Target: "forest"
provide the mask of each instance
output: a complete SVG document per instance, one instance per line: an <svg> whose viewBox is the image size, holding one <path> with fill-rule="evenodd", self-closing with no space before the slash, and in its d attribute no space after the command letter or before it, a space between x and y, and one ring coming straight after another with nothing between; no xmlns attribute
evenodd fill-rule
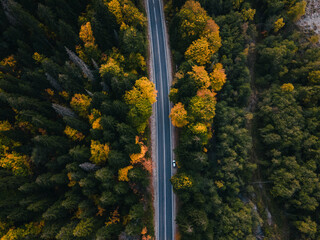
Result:
<svg viewBox="0 0 320 240"><path fill-rule="evenodd" d="M134 239L154 240L154 219L151 183L152 168L149 120L157 94L154 84L148 78L147 63L148 55L147 22L143 1L131 0L0 0L0 240L51 239ZM302 29L299 25L311 0L165 0L165 10L175 71L169 96L173 106L169 116L178 133L178 144L176 149L177 173L170 180L178 197L177 232L176 239L189 240L249 240L262 239L315 240L320 239L320 54L320 36L310 29Z"/></svg>
<svg viewBox="0 0 320 240"><path fill-rule="evenodd" d="M126 0L69 0L0 0L0 7L0 196L0 240L34 239L151 239L154 233L151 194L149 188L150 184L151 160L148 152L149 134L148 120L152 111L151 105L156 101L156 91L152 82L147 79L146 56L147 50L146 27L146 17L141 2Z"/></svg>
<svg viewBox="0 0 320 240"><path fill-rule="evenodd" d="M247 239L320 239L319 218L319 156L320 151L319 138L319 109L320 59L319 36L311 30L306 31L298 27L297 23L304 15L307 2L296 0L282 0L278 1L266 0L257 1L241 0L201 0L197 1L167 0L165 10L169 25L173 59L177 67L170 94L170 98L174 105L170 115L173 125L179 129L179 142L176 151L178 172L171 180L179 201L177 221L179 232L176 239Z"/></svg>

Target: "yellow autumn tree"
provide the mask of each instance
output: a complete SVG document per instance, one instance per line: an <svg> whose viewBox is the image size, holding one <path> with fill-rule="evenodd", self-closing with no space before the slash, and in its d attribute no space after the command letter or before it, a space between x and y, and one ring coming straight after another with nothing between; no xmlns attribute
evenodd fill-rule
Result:
<svg viewBox="0 0 320 240"><path fill-rule="evenodd" d="M274 31L277 32L282 28L286 25L285 24L283 20L283 18L279 18L278 20L274 22Z"/></svg>
<svg viewBox="0 0 320 240"><path fill-rule="evenodd" d="M129 180L128 175L128 171L132 169L134 167L130 165L129 166L119 169L118 174L118 180L121 181L126 181L128 182Z"/></svg>
<svg viewBox="0 0 320 240"><path fill-rule="evenodd" d="M194 81L198 87L199 88L208 88L210 85L210 79L208 74L204 66L199 66L195 65L192 67L192 71L188 72L188 74Z"/></svg>
<svg viewBox="0 0 320 240"><path fill-rule="evenodd" d="M294 90L294 86L290 83L286 83L288 84L284 84L281 86L281 90L284 92L292 92Z"/></svg>
<svg viewBox="0 0 320 240"><path fill-rule="evenodd" d="M12 127L10 123L6 120L4 121L0 121L0 132L3 131L8 131L12 129Z"/></svg>
<svg viewBox="0 0 320 240"><path fill-rule="evenodd" d="M187 112L184 107L184 105L180 102L179 101L171 110L171 112L169 116L171 118L172 124L176 127L183 127L188 124L188 119Z"/></svg>
<svg viewBox="0 0 320 240"><path fill-rule="evenodd" d="M181 26L180 24L179 31L182 38L183 39L187 40L191 39L194 40L198 38L204 29L209 18L206 11L202 8L199 2L191 0L190 0L185 3L177 15L177 16L180 20Z"/></svg>
<svg viewBox="0 0 320 240"><path fill-rule="evenodd" d="M44 227L44 221L40 221L42 222L32 222L28 223L23 226L16 228L10 228L6 234L1 237L1 240L13 240L26 239L30 239L34 236L38 236L41 232L43 227Z"/></svg>
<svg viewBox="0 0 320 240"><path fill-rule="evenodd" d="M99 165L105 163L108 157L110 150L108 144L102 144L98 141L91 140L91 156L90 160L94 163Z"/></svg>
<svg viewBox="0 0 320 240"><path fill-rule="evenodd" d="M128 1L123 5L122 11L125 24L132 26L137 27L137 26L142 27L145 25L146 19L143 14L143 13L138 10L139 9L135 7L134 4Z"/></svg>
<svg viewBox="0 0 320 240"><path fill-rule="evenodd" d="M109 11L114 15L118 24L119 24L120 26L123 21L123 16L122 14L120 2L117 0L111 0L111 1L106 3L107 6Z"/></svg>
<svg viewBox="0 0 320 240"><path fill-rule="evenodd" d="M92 124L92 128L95 129L102 130L102 127L100 123L101 119L101 117L97 118Z"/></svg>
<svg viewBox="0 0 320 240"><path fill-rule="evenodd" d="M213 53L206 38L202 37L194 41L188 48L185 53L185 58L194 62L195 64L200 65L204 65L210 62L210 59Z"/></svg>
<svg viewBox="0 0 320 240"><path fill-rule="evenodd" d="M74 129L69 126L66 126L65 130L64 131L64 132L68 137L74 141L79 141L83 140L85 136L80 132L78 130Z"/></svg>
<svg viewBox="0 0 320 240"><path fill-rule="evenodd" d="M171 180L172 185L175 190L180 190L187 189L192 187L193 183L190 177L185 174L186 173L180 173L182 174L177 174L172 177Z"/></svg>
<svg viewBox="0 0 320 240"><path fill-rule="evenodd" d="M76 46L76 51L80 58L86 62L87 64L91 63L91 59L99 59L100 53L100 52L96 43L95 45L95 40L90 22L87 22L81 26L79 34L79 38L84 42L84 47L83 49L80 45Z"/></svg>
<svg viewBox="0 0 320 240"><path fill-rule="evenodd" d="M145 77L142 77L136 81L134 86L132 90L126 92L124 97L125 101L129 106L130 108L128 116L131 122L137 129L140 133L144 131L147 125L148 118L151 116L152 110L152 105L156 100L157 90L156 92L154 84Z"/></svg>
<svg viewBox="0 0 320 240"><path fill-rule="evenodd" d="M123 70L120 65L116 60L111 57L109 57L106 64L102 64L99 70L99 72L102 77L107 74L111 75L109 76L114 76L118 77L122 75L123 74Z"/></svg>
<svg viewBox="0 0 320 240"><path fill-rule="evenodd" d="M88 115L88 109L91 103L91 99L92 100L89 96L82 94L75 94L72 98L70 104L73 109L78 112L80 116L85 117L89 116Z"/></svg>
<svg viewBox="0 0 320 240"><path fill-rule="evenodd" d="M202 90L198 90L197 95L193 97L190 101L190 103L188 109L188 113L189 117L192 121L193 122L201 122L205 123L209 122L214 118L215 114L215 109L216 101L215 97L216 93L209 91L211 90L205 89L200 89Z"/></svg>
<svg viewBox="0 0 320 240"><path fill-rule="evenodd" d="M190 126L190 130L195 134L202 134L207 133L208 130L206 125L202 123L197 123L195 124Z"/></svg>
<svg viewBox="0 0 320 240"><path fill-rule="evenodd" d="M256 10L254 9L248 8L250 9L244 9L241 11L242 17L244 21L252 21L254 18L254 16L256 12Z"/></svg>
<svg viewBox="0 0 320 240"><path fill-rule="evenodd" d="M225 71L221 63L216 63L213 70L210 74L210 76L211 86L213 91L220 91L225 83L226 81L226 76Z"/></svg>
<svg viewBox="0 0 320 240"><path fill-rule="evenodd" d="M27 176L31 174L30 158L28 156L20 154L14 151L8 152L8 148L6 146L3 154L0 158L0 167L12 171L13 174L19 176Z"/></svg>
<svg viewBox="0 0 320 240"><path fill-rule="evenodd" d="M80 30L79 35L80 39L86 44L94 44L95 40L95 38L94 38L91 26L91 23L89 22L85 23L87 24L82 25Z"/></svg>
<svg viewBox="0 0 320 240"><path fill-rule="evenodd" d="M210 19L208 19L205 27L203 32L202 32L200 36L206 38L209 44L210 49L214 54L220 48L222 44L221 42L221 38L219 34L219 27L215 22L214 20Z"/></svg>

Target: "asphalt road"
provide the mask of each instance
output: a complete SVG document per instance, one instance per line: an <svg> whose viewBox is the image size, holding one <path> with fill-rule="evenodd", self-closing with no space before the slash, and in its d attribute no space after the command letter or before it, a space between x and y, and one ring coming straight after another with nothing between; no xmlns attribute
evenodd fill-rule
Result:
<svg viewBox="0 0 320 240"><path fill-rule="evenodd" d="M173 147L172 138L172 126L169 118L170 108L169 93L171 76L170 67L170 61L166 37L165 21L164 19L163 6L161 0L146 0L148 17L151 54L151 70L158 94L155 110L156 140L157 175L156 196L155 212L156 222L156 240L173 240L175 227L174 216L175 207L172 187L170 180L173 171L172 166Z"/></svg>

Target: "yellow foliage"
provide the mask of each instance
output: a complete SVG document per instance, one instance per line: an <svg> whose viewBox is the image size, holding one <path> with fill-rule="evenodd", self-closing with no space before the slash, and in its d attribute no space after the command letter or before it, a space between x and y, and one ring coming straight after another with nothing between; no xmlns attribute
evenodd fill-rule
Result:
<svg viewBox="0 0 320 240"><path fill-rule="evenodd" d="M118 209L114 210L114 211L110 213L109 221L104 223L107 225L105 226L108 226L112 224L115 224L120 223L120 215L118 211Z"/></svg>
<svg viewBox="0 0 320 240"><path fill-rule="evenodd" d="M143 14L131 3L127 2L129 4L124 4L122 9L124 21L127 24L133 26L139 26L143 27L145 24L146 20Z"/></svg>
<svg viewBox="0 0 320 240"><path fill-rule="evenodd" d="M210 77L212 89L214 91L220 91L225 83L226 81L226 76L225 71L221 63L219 63L215 64L215 65L212 73L210 73Z"/></svg>
<svg viewBox="0 0 320 240"><path fill-rule="evenodd" d="M206 11L202 8L199 2L191 0L190 0L185 3L178 14L178 16L181 20L180 32L183 39L194 39L198 37L203 30L205 26L207 21L209 18Z"/></svg>
<svg viewBox="0 0 320 240"><path fill-rule="evenodd" d="M210 59L213 53L206 38L202 37L202 38L196 40L190 45L185 53L185 56L187 60L191 60L192 61L196 64L200 65L204 65L210 62Z"/></svg>
<svg viewBox="0 0 320 240"><path fill-rule="evenodd" d="M69 180L68 186L70 187L74 186L77 182L76 181L72 179L72 173L70 172L69 171L67 175Z"/></svg>
<svg viewBox="0 0 320 240"><path fill-rule="evenodd" d="M200 134L207 133L207 128L205 124L201 123L197 123L197 124L190 126L191 131L196 134Z"/></svg>
<svg viewBox="0 0 320 240"><path fill-rule="evenodd" d="M286 25L285 24L283 20L283 18L279 18L278 20L274 22L274 31L277 32L282 28Z"/></svg>
<svg viewBox="0 0 320 240"><path fill-rule="evenodd" d="M91 99L90 97L83 94L75 94L72 98L70 104L72 108L78 112L80 116L85 117L87 117L88 113L88 109L91 103Z"/></svg>
<svg viewBox="0 0 320 240"><path fill-rule="evenodd" d="M54 94L54 91L52 89L48 88L44 90L46 91L44 92L46 92L51 96L55 95Z"/></svg>
<svg viewBox="0 0 320 240"><path fill-rule="evenodd" d="M89 22L85 23L87 24L82 25L80 30L79 35L80 39L86 44L94 44L95 40L95 38L94 38L91 26L91 23Z"/></svg>
<svg viewBox="0 0 320 240"><path fill-rule="evenodd" d="M92 123L92 127L93 129L97 129L102 130L102 126L100 124L101 118L102 117L98 118Z"/></svg>
<svg viewBox="0 0 320 240"><path fill-rule="evenodd" d="M294 90L294 86L290 83L286 83L288 84L284 84L281 86L281 90L284 92L292 92Z"/></svg>
<svg viewBox="0 0 320 240"><path fill-rule="evenodd" d="M241 13L242 13L242 17L244 21L252 21L254 18L254 16L256 12L256 10L254 9L248 8L250 9L243 9Z"/></svg>
<svg viewBox="0 0 320 240"><path fill-rule="evenodd" d="M15 56L11 55L3 59L0 63L1 65L6 66L13 68L15 67L17 62L14 57Z"/></svg>
<svg viewBox="0 0 320 240"><path fill-rule="evenodd" d="M218 188L222 188L224 185L222 181L215 181L215 185L216 184Z"/></svg>
<svg viewBox="0 0 320 240"><path fill-rule="evenodd" d="M194 65L191 72L188 72L189 76L194 80L199 88L208 88L210 85L210 79L208 74L204 66L200 66Z"/></svg>
<svg viewBox="0 0 320 240"><path fill-rule="evenodd" d="M115 16L116 20L119 25L123 22L123 17L121 9L121 6L118 0L113 0L107 3L106 4L108 8L109 11Z"/></svg>
<svg viewBox="0 0 320 240"><path fill-rule="evenodd" d="M108 144L102 144L98 141L91 140L91 156L90 160L94 163L97 164L101 164L105 163L108 157L110 150Z"/></svg>
<svg viewBox="0 0 320 240"><path fill-rule="evenodd" d="M65 91L61 91L63 92L59 92L60 97L61 96L66 100L70 99L69 98L69 94Z"/></svg>
<svg viewBox="0 0 320 240"><path fill-rule="evenodd" d="M22 227L16 228L12 228L3 236L2 236L1 240L15 240L26 239L30 239L30 236L37 236L41 233L42 229L44 226L44 221L42 221L38 223L36 222L31 222L27 224L26 224Z"/></svg>
<svg viewBox="0 0 320 240"><path fill-rule="evenodd" d="M64 132L68 137L74 141L79 141L83 140L85 136L80 132L79 131L68 126L67 125L64 131Z"/></svg>
<svg viewBox="0 0 320 240"><path fill-rule="evenodd" d="M46 58L44 56L36 52L33 54L33 58L36 62L40 63L41 62Z"/></svg>
<svg viewBox="0 0 320 240"><path fill-rule="evenodd" d="M207 123L211 121L214 118L215 114L215 109L216 101L215 97L216 93L209 91L211 90L205 89L200 89L202 90L198 90L197 95L193 97L190 101L188 112L189 117L191 118L193 122L203 122Z"/></svg>
<svg viewBox="0 0 320 240"><path fill-rule="evenodd" d="M155 88L154 84L145 77L142 77L136 81L134 86L132 90L126 92L125 97L126 102L129 104L139 104L140 101L146 100L151 104L152 104L157 101L156 100L157 92Z"/></svg>
<svg viewBox="0 0 320 240"><path fill-rule="evenodd" d="M179 101L171 110L171 112L169 116L171 118L172 124L176 127L182 127L188 124L188 119L187 112L184 107L184 105L180 102Z"/></svg>
<svg viewBox="0 0 320 240"><path fill-rule="evenodd" d="M12 129L12 127L10 123L6 120L7 121L0 121L0 131L8 131Z"/></svg>
<svg viewBox="0 0 320 240"><path fill-rule="evenodd" d="M171 183L172 181L173 186L176 190L187 189L191 187L192 187L193 183L190 177L189 177L184 173L180 173L182 174L178 174L174 175L171 179Z"/></svg>
<svg viewBox="0 0 320 240"><path fill-rule="evenodd" d="M113 76L120 76L123 71L118 62L111 57L109 57L107 62L106 64L102 64L99 70L100 75L103 77L107 73L112 75Z"/></svg>
<svg viewBox="0 0 320 240"><path fill-rule="evenodd" d="M21 176L27 176L31 174L31 168L29 162L29 157L25 155L22 155L18 153L13 151L10 153L9 153L5 150L4 154L3 155L0 159L0 167L7 169L12 171L14 175Z"/></svg>
<svg viewBox="0 0 320 240"><path fill-rule="evenodd" d="M213 54L214 53L221 47L221 38L219 34L219 26L216 24L214 20L210 19L208 19L204 30L201 35L201 37L205 37L208 41L210 48Z"/></svg>
<svg viewBox="0 0 320 240"><path fill-rule="evenodd" d="M129 180L128 175L128 171L132 169L134 167L130 165L129 166L119 169L118 174L118 180L121 181L126 181L128 182Z"/></svg>
<svg viewBox="0 0 320 240"><path fill-rule="evenodd" d="M287 13L290 18L294 21L298 21L305 13L305 11L307 3L305 0L299 2L295 2L297 3L289 9Z"/></svg>
<svg viewBox="0 0 320 240"><path fill-rule="evenodd" d="M90 124L94 124L92 123L97 119L101 117L101 113L100 111L96 109L92 109L91 112L92 113L88 116Z"/></svg>

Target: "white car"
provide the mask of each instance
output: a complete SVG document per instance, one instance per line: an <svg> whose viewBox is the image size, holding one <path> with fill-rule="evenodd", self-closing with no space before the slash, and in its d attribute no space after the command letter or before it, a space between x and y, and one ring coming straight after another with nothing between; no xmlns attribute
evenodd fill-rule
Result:
<svg viewBox="0 0 320 240"><path fill-rule="evenodd" d="M173 168L176 168L176 160L173 160L172 163Z"/></svg>

